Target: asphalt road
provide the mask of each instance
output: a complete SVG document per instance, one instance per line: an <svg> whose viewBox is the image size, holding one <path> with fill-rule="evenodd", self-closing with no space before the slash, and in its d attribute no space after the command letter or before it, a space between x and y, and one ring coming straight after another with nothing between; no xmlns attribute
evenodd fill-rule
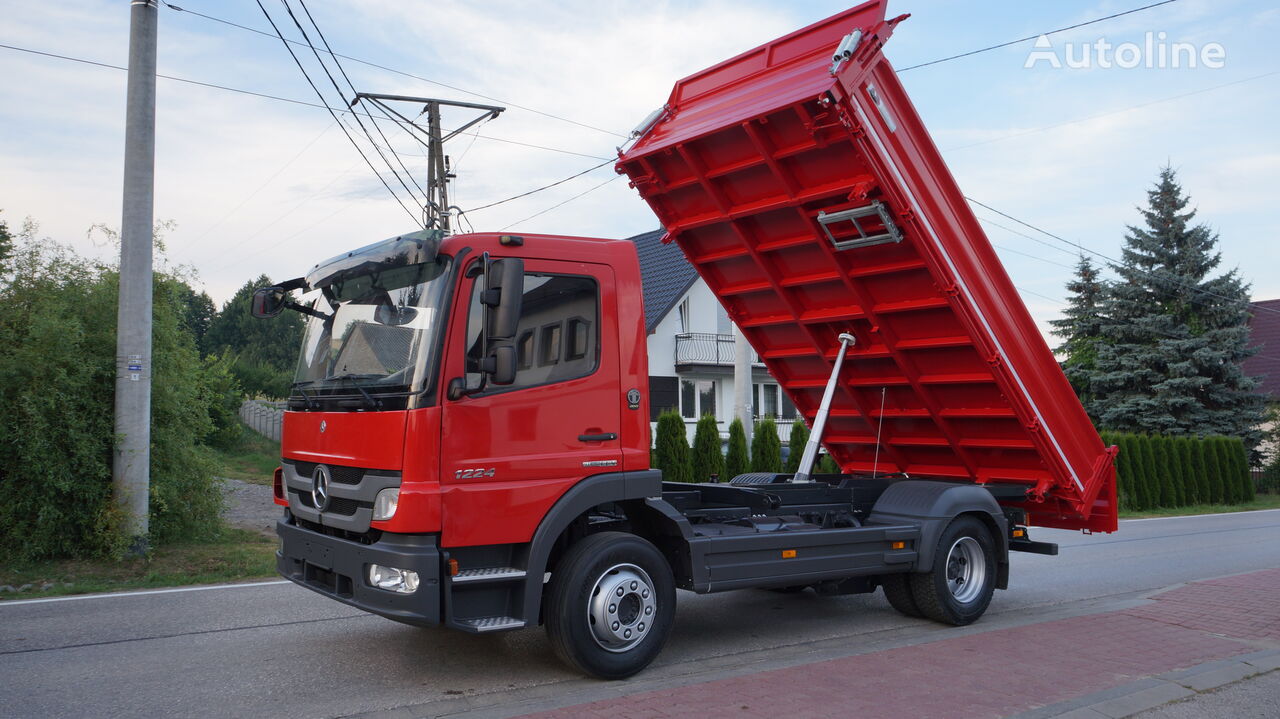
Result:
<svg viewBox="0 0 1280 719"><path fill-rule="evenodd" d="M207 589L0 603L0 716L27 716L344 716L407 706L406 715L455 711L468 696L498 703L590 686L589 681L559 665L539 628L485 637L410 627L359 612L287 583L251 585L224 585ZM1280 509L1262 512L1122 522L1118 534L1086 536L1064 531L1034 530L1034 539L1059 542L1062 552L1057 558L1014 553L1010 590L997 593L984 624L1018 621L1129 600L1143 592L1189 581L1280 566ZM772 654L796 653L825 640L880 644L900 636L926 640L936 633L956 630L895 614L880 594L847 596L786 595L752 590L705 596L680 593L676 629L662 656L640 677L674 682L708 667L767 666Z"/></svg>

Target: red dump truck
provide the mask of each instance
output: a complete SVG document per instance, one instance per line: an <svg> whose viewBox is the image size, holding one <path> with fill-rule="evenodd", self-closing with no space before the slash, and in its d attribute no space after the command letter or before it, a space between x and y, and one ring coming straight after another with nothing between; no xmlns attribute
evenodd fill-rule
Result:
<svg viewBox="0 0 1280 719"><path fill-rule="evenodd" d="M797 474L747 474L727 482L667 483L651 466L646 341L637 250L627 241L542 235L410 233L321 262L305 276L256 293L253 313L268 317L290 308L308 315L296 384L283 422L282 466L276 473L280 574L304 587L390 619L481 634L544 624L555 650L568 664L597 677L620 678L641 670L660 652L672 627L677 588L702 594L747 588L812 588L823 595L883 591L893 607L908 615L959 625L975 621L1009 580L1009 551L1056 554L1056 545L1030 540L1028 525L1107 532L1117 529L1114 452L1100 441L881 51L900 18L886 20L883 2L866 3L681 80L617 163L745 335L814 434ZM819 441L840 466L841 475L813 473Z"/></svg>

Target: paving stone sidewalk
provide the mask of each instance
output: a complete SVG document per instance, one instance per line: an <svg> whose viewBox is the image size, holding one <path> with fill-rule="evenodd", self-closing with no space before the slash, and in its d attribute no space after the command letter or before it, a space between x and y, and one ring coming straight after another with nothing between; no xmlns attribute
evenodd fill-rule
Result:
<svg viewBox="0 0 1280 719"><path fill-rule="evenodd" d="M1129 609L998 630L865 654L565 707L532 715L538 717L596 717L624 718L785 716L789 719L854 715L862 719L889 718L1051 716L1122 717L1272 668L1280 659L1280 568L1190 584L1154 596L1149 603Z"/></svg>

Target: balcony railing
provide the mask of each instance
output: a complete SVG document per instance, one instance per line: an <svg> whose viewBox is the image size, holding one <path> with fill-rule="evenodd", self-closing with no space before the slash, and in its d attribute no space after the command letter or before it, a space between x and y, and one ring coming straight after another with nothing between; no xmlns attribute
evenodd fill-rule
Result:
<svg viewBox="0 0 1280 719"><path fill-rule="evenodd" d="M730 366L735 365L735 337L731 334L723 334L691 332L676 334L675 357L675 365L695 365ZM764 366L758 355L752 350L751 359L753 365Z"/></svg>

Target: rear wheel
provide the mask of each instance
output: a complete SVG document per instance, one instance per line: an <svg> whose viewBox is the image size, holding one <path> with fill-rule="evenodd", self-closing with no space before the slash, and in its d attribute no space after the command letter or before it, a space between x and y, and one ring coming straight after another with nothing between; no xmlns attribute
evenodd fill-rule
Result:
<svg viewBox="0 0 1280 719"><path fill-rule="evenodd" d="M552 575L547 594L546 627L553 649L564 662L583 672L603 679L621 679L639 672L655 658L667 640L674 616L675 590L671 569L663 556L650 542L633 535L616 532L604 532L587 537L569 549Z"/></svg>
<svg viewBox="0 0 1280 719"><path fill-rule="evenodd" d="M923 615L937 621L959 626L966 625L980 618L987 608L993 595L996 575L994 541L986 525L973 516L962 516L953 520L942 533L935 551L931 571L923 574L911 574L908 580L915 603Z"/></svg>
<svg viewBox="0 0 1280 719"><path fill-rule="evenodd" d="M886 598L894 609L906 616L914 618L921 618L925 616L916 603L909 581L908 574L894 574L880 577L880 582Z"/></svg>

